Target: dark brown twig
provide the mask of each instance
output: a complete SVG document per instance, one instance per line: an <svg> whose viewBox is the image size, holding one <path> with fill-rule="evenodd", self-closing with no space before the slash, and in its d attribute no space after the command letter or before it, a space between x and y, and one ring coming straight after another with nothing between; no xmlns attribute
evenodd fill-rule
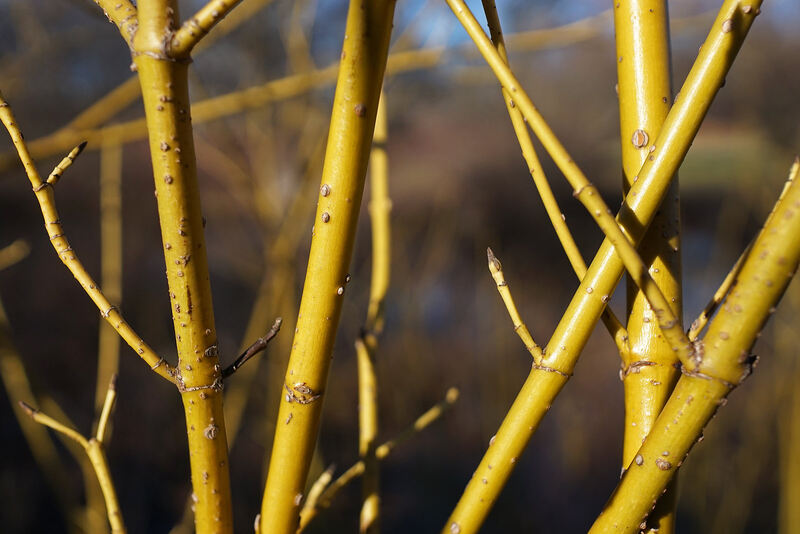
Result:
<svg viewBox="0 0 800 534"><path fill-rule="evenodd" d="M229 366L224 369L221 374L223 379L228 377L234 373L247 361L252 357L265 349L269 341L279 332L282 322L282 318L278 317L266 335L258 339L250 346Z"/></svg>

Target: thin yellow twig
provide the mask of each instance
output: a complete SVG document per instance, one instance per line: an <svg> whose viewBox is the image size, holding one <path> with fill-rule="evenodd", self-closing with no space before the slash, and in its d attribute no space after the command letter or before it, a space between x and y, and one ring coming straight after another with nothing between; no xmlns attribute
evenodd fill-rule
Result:
<svg viewBox="0 0 800 534"><path fill-rule="evenodd" d="M522 114L515 104L511 94L505 87L501 87L502 92L512 124L530 173L552 225L572 267L580 281L585 275L587 270L585 262L573 238L562 212L559 207L535 150L530 134ZM492 41L503 61L508 64L506 46L494 0L483 0L483 5ZM627 330L609 307L603 311L602 318L603 322L622 355L629 351Z"/></svg>
<svg viewBox="0 0 800 534"><path fill-rule="evenodd" d="M85 449L88 447L88 440L75 429L60 422L38 410L23 401L19 401L19 404L33 420L61 434L77 443Z"/></svg>
<svg viewBox="0 0 800 534"><path fill-rule="evenodd" d="M115 380L109 382L109 390L106 396L106 402L100 419L97 424L98 430L96 436L88 439L72 427L62 423L22 401L18 403L33 420L53 430L76 443L84 450L91 464L100 487L105 502L106 512L112 534L122 534L126 532L114 485L110 473L103 441L111 411L116 397Z"/></svg>
<svg viewBox="0 0 800 534"><path fill-rule="evenodd" d="M388 193L388 161L385 146L388 134L388 123L385 99L385 92L381 91L379 100L369 165L370 179L370 194L369 209L372 231L372 271L368 309L362 334L355 343L358 367L359 399L359 453L365 465L365 471L362 488L362 505L360 517L360 533L377 534L380 530L380 518L379 467L375 452L378 429L378 388L375 364L375 357L378 345L378 336L382 332L384 320L383 316L384 302L390 280L391 246L390 216L391 204Z"/></svg>
<svg viewBox="0 0 800 534"><path fill-rule="evenodd" d="M541 347L535 342L524 322L523 322L517 309L509 288L504 276L501 263L494 254L491 248L487 248L488 266L497 288L512 320L513 328L533 358L535 364L541 364L542 352Z"/></svg>
<svg viewBox="0 0 800 534"><path fill-rule="evenodd" d="M189 55L193 47L217 24L235 7L239 4L242 0L211 0L195 14L183 23L179 29L174 33L171 40L170 51L173 57L185 57Z"/></svg>
<svg viewBox="0 0 800 534"><path fill-rule="evenodd" d="M108 423L115 404L117 394L116 387L117 375L115 374L110 379L100 415L98 419L96 432L95 433L95 438L98 442L102 443L106 440Z"/></svg>
<svg viewBox="0 0 800 534"><path fill-rule="evenodd" d="M51 243L62 261L97 306L103 316L121 336L157 374L172 383L176 383L173 367L155 353L124 319L118 309L111 304L108 299L88 273L70 245L65 234L55 205L54 188L49 182L43 182L28 151L19 128L9 106L0 93L0 119L8 130L33 189L40 206Z"/></svg>

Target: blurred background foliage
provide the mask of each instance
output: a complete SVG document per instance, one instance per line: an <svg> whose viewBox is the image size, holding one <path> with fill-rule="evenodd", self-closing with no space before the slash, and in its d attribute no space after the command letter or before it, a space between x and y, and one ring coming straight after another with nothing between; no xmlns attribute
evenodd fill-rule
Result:
<svg viewBox="0 0 800 534"><path fill-rule="evenodd" d="M439 530L527 374L530 358L515 335L486 268L485 246L499 254L523 316L537 340L545 342L578 285L547 220L518 149L496 82L442 1L398 1L393 52L432 48L435 59L386 78L393 235L392 281L386 303L386 325L378 353L381 431L388 439L441 397L448 386L459 386L462 398L443 419L383 462L384 531ZM195 126L196 140L221 356L228 364L237 353L257 295L269 295L263 331L281 314L284 329L262 357L231 457L236 530L249 533L260 499L274 416L304 275L333 88L332 77L309 90ZM693 320L759 226L779 192L800 139L799 4L786 0L770 2L756 22L681 171L685 323ZM681 471L678 528L680 532L765 532L778 530L782 477L790 460L791 395L800 387L795 320L800 291L796 282L754 351L762 358L756 373L717 416ZM484 527L484 531L580 532L588 528L619 479L623 416L619 357L602 326L590 341L575 374L539 430ZM613 34L608 1L547 0L538 2L498 1L515 72L565 145L612 206L622 200ZM0 174L0 248L21 237L31 246L28 258L0 273L0 291L16 345L41 406L51 398L85 431L92 425L99 314L49 247L35 200L18 165L6 161ZM85 0L1 0L0 5L0 85L29 141L51 134L131 75L129 50L95 5ZM183 418L177 396L123 346L118 406L108 453L127 523L131 532L165 532L180 521L190 489ZM238 9L252 9L244 22L195 57L191 89L194 102L334 65L340 52L347 3L330 0L246 0ZM147 145L135 139L123 151L123 313L159 354L175 353ZM365 314L370 274L369 226L364 207L326 400L317 470L333 462L342 470L357 459L357 394L354 343ZM0 512L7 532L70 532L23 438L4 392L1 424ZM100 274L99 145L96 141L66 174L58 189L61 215L74 246L91 272ZM677 91L713 18L717 2L679 0L671 3L674 85ZM548 160L543 164L584 256L591 259L602 237ZM359 490L355 484L312 524L311 532L352 532L358 523ZM84 497L80 468L57 442L67 476L63 491L76 503ZM138 99L110 119L109 124L141 117ZM38 158L44 172L64 156L64 150ZM184 17L200 7L202 1L180 1ZM557 33L530 32L584 20ZM10 151L10 141L3 135L0 152ZM618 295L611 303L620 313L624 304Z"/></svg>

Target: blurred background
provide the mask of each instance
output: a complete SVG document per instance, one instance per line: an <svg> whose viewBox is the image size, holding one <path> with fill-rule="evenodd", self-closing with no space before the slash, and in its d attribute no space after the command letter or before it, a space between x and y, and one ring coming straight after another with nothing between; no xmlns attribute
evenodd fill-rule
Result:
<svg viewBox="0 0 800 534"><path fill-rule="evenodd" d="M386 533L440 530L529 371L530 357L516 336L487 269L485 247L497 253L520 310L536 340L544 345L577 286L523 162L496 82L443 1L398 1L386 89L392 218L392 277L377 360L382 437L393 437L455 385L461 398L441 419L398 449L382 464L383 526ZM236 531L249 533L260 502L280 389L303 282L347 2L324 0L247 0L207 38L214 43L194 55L191 92L194 104L225 95L237 95L193 112L220 352L226 364L282 315L283 330L249 370L230 405L240 423L230 437ZM143 338L174 363L174 343L148 151L140 123L142 111L126 45L92 2L80 0L0 0L0 88L11 105L44 175L84 137L90 145L57 186L57 200L66 232L90 273L101 279L101 196L113 207L113 186L101 195L101 180L121 176L121 311ZM30 254L0 272L0 295L8 320L2 348L4 388L0 398L0 514L5 532L98 532L105 522L76 512L93 491L84 489L81 467L57 438L52 438L57 473L41 471L11 407L22 399L56 416L59 409L87 434L94 420L100 315L49 246L35 198L5 135L0 136L0 248L23 239ZM768 213L800 145L799 3L786 0L766 3L681 170L685 325L694 320ZM755 348L761 365L716 417L680 472L679 532L790 532L778 513L798 444L800 365L796 362L795 317L800 305L800 289L795 282ZM602 325L591 339L571 379L533 439L482 531L582 532L588 529L617 483L620 471L623 413L618 353ZM514 71L557 135L612 207L621 201L616 70L610 2L567 0L527 1L497 1ZM182 521L190 488L182 409L174 388L155 377L127 346L121 348L118 404L107 454L130 532L167 532ZM366 315L371 263L369 217L363 208L328 389L314 476L332 462L340 473L357 460L357 375L353 344ZM678 90L714 17L719 2L679 0L671 3L674 86ZM549 159L541 157L564 214L588 262L602 237ZM308 532L351 532L357 529L360 488L356 482L310 525ZM93 116L79 114L113 91L118 98ZM193 0L179 3L185 18L204 3ZM619 291L611 304L621 316L625 306ZM469 2L481 22L480 2Z"/></svg>

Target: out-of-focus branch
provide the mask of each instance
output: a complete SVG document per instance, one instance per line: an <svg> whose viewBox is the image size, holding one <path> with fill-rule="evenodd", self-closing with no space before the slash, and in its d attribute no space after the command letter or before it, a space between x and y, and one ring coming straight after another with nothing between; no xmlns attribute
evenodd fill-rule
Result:
<svg viewBox="0 0 800 534"><path fill-rule="evenodd" d="M73 428L34 408L22 401L19 403L23 410L35 421L51 429L78 444L85 452L93 468L101 489L105 502L108 519L113 534L122 534L126 532L114 485L110 473L104 445L104 441L108 422L116 397L116 391L115 387L116 377L114 376L109 383L108 390L97 426L97 431L94 436L88 439Z"/></svg>

